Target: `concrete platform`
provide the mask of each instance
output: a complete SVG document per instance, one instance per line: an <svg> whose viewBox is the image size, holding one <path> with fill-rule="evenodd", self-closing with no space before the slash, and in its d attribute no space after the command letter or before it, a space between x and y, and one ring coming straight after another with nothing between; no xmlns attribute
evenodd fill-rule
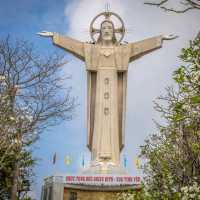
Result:
<svg viewBox="0 0 200 200"><path fill-rule="evenodd" d="M116 175L91 175L93 176L85 175L59 175L55 176L48 177L44 179L44 184L42 188L41 200L102 200L106 199L112 200L116 199L116 195L121 192L125 191L136 190L140 190L140 177Z"/></svg>

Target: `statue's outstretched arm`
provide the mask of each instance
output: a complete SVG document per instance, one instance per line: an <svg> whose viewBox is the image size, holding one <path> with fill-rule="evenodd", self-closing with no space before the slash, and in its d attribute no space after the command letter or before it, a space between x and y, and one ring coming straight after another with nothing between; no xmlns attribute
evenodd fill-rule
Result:
<svg viewBox="0 0 200 200"><path fill-rule="evenodd" d="M171 40L176 38L179 36L171 35L160 35L158 36L146 39L141 41L135 42L130 44L131 46L131 51L130 60L133 60L139 56L141 56L150 52L163 46L162 45L163 40Z"/></svg>
<svg viewBox="0 0 200 200"><path fill-rule="evenodd" d="M37 33L38 35L46 37L51 37L55 45L60 47L71 53L75 56L82 60L84 60L84 43L79 41L66 36L63 36L57 33L50 32L44 31Z"/></svg>

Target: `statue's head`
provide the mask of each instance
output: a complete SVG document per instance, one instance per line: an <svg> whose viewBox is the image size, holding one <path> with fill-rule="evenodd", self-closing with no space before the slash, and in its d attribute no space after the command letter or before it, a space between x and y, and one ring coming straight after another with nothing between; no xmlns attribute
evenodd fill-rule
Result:
<svg viewBox="0 0 200 200"><path fill-rule="evenodd" d="M117 42L114 30L115 30L114 25L112 22L113 21L107 20L106 20L101 23L100 34L97 42L99 43L104 42L112 42L114 44Z"/></svg>
<svg viewBox="0 0 200 200"><path fill-rule="evenodd" d="M90 34L92 39L94 43L105 44L119 44L122 40L124 36L125 32L125 28L124 23L120 16L118 14L111 12L107 11L99 14L93 19L90 25ZM95 23L98 19L103 16L105 18L102 23L101 22L100 29L95 27ZM120 26L116 28L114 25L113 21L111 20L114 16L117 20L121 25ZM94 37L97 35L98 35L98 37ZM117 38L116 36L117 34Z"/></svg>
<svg viewBox="0 0 200 200"><path fill-rule="evenodd" d="M114 30L115 30L114 27L114 23L113 25L112 21L108 20L106 20L102 22L101 25L100 30L100 34L98 39L98 43L103 42L103 41L108 42L113 41L111 42L115 43L117 42Z"/></svg>

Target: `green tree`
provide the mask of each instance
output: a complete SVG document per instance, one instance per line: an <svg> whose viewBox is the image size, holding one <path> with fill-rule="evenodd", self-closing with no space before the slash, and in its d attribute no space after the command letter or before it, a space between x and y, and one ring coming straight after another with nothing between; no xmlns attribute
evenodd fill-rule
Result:
<svg viewBox="0 0 200 200"><path fill-rule="evenodd" d="M183 49L180 57L186 64L186 66L181 66L174 72L173 77L177 85L178 89L168 88L166 97L161 97L158 99L168 105L166 107L161 104L156 103L155 109L162 114L168 125L162 126L158 125L159 133L152 135L150 139L146 141L146 145L142 149L142 155L146 157L149 161L146 167L146 172L148 176L146 179L148 184L153 191L157 191L158 195L162 195L166 193L166 195L173 194L181 191L181 188L187 186L192 185L196 183L200 184L200 109L200 35L192 42L190 42L190 47Z"/></svg>
<svg viewBox="0 0 200 200"><path fill-rule="evenodd" d="M32 169L34 164L34 160L32 157L31 146L39 137L39 136L46 128L57 124L63 120L68 120L72 119L74 106L75 106L74 98L70 96L70 88L64 88L64 80L67 78L62 76L62 67L65 63L63 59L63 56L54 54L41 58L35 50L32 44L21 40L14 42L8 37L8 38L0 40L0 199L17 199L17 195L20 198L28 190L31 183Z"/></svg>
<svg viewBox="0 0 200 200"><path fill-rule="evenodd" d="M145 141L145 145L141 147L141 156L147 159L144 169L145 175L144 187L140 192L141 198L136 192L124 199L159 199L163 200L174 199L186 199L184 200L193 199L195 200L200 199L200 122L200 33L193 42L192 40L189 47L183 49L180 58L185 63L184 66L180 66L173 74L173 78L176 84L175 88L171 87L167 88L167 92L166 96L159 97L157 102L155 104L155 108L165 120L165 125L157 124L158 132L150 136L148 140Z"/></svg>

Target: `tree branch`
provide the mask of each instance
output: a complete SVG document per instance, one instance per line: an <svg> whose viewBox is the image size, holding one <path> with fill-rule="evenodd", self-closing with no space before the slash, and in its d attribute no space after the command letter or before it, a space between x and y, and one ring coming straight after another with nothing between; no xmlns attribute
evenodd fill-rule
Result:
<svg viewBox="0 0 200 200"><path fill-rule="evenodd" d="M157 3L149 2L148 2L143 3L147 5L160 6L166 3L167 2L169 1L167 0L163 0Z"/></svg>
<svg viewBox="0 0 200 200"><path fill-rule="evenodd" d="M155 2L145 2L144 4L152 6L156 6L164 10L164 11L171 12L180 13L184 13L190 10L200 10L200 2L199 0L193 1L195 0L185 0L184 2L180 2L180 4L182 4L186 6L185 8L178 10L180 9L171 8L167 7L166 3L170 1L168 0L163 0L157 3Z"/></svg>

